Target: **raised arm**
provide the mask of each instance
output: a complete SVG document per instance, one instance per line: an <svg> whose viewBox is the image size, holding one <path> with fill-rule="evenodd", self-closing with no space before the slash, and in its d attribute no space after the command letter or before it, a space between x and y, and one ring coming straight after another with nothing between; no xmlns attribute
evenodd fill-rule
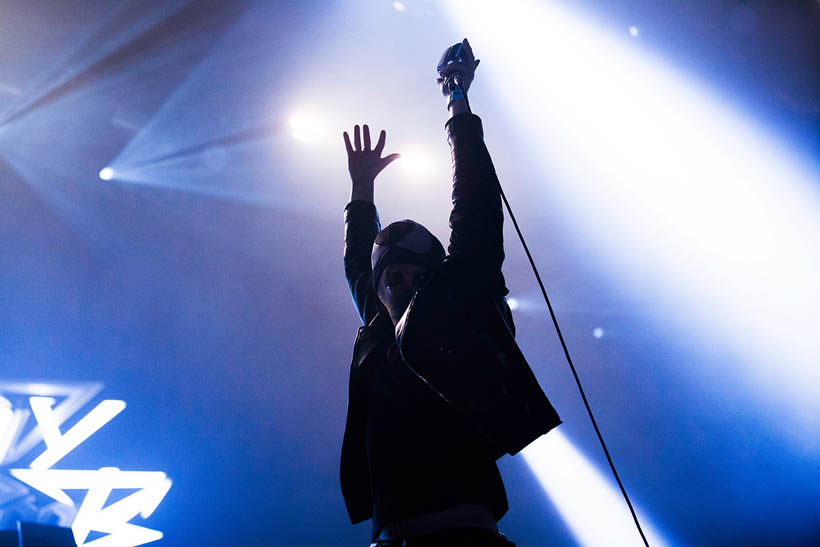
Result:
<svg viewBox="0 0 820 547"><path fill-rule="evenodd" d="M365 325L369 324L379 310L378 299L372 286L371 252L375 238L380 229L377 211L373 201L375 178L387 165L399 157L399 154L391 154L383 158L381 156L385 145L386 131L381 131L376 147L371 150L371 140L368 125L363 125L363 147L359 125L354 126L354 141L352 145L347 131L343 135L348 157L348 165L352 183L351 201L345 208L345 232L344 263L345 273L356 309Z"/></svg>
<svg viewBox="0 0 820 547"><path fill-rule="evenodd" d="M452 210L450 216L451 237L448 251L450 256L462 263L465 273L481 288L488 291L494 296L505 296L507 291L501 269L504 257L503 242L503 216L499 183L491 158L483 140L483 130L480 118L469 111L466 94L473 79L475 67L479 66L466 39L462 42L464 53L464 62L450 65L439 80L443 93L448 99L448 109L452 115L446 126L451 153L453 175ZM447 85L447 76L454 72L461 72L463 95L451 92Z"/></svg>

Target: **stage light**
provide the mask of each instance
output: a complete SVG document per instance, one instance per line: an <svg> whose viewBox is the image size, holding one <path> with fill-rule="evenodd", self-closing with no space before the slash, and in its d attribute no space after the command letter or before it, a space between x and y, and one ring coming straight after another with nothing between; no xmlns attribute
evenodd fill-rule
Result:
<svg viewBox="0 0 820 547"><path fill-rule="evenodd" d="M406 9L403 3L397 0L392 3L394 8L398 11L402 12Z"/></svg>
<svg viewBox="0 0 820 547"><path fill-rule="evenodd" d="M8 453L4 464L19 460L43 441L45 448L26 468L9 469L8 473L17 480L61 504L66 521L63 525L71 525L78 546L133 547L161 539L163 532L128 522L138 515L145 519L151 516L170 489L172 482L163 471L122 471L115 467L105 467L97 469L51 469L53 465L71 452L76 456L75 449L125 408L125 401L106 399L76 420L76 412L85 408L84 404L103 388L97 383L63 384L0 382L0 440L10 434L15 444ZM5 396L18 397L24 394L30 408L15 408ZM85 496L69 496L65 490L86 490ZM64 434L60 430L60 425L71 419L72 425ZM34 427L27 427L27 421L32 414L36 423ZM30 502L41 508L45 507L30 494ZM89 539L91 531L108 535ZM22 431L28 432L21 437L17 436ZM41 512L38 519L45 518Z"/></svg>
<svg viewBox="0 0 820 547"><path fill-rule="evenodd" d="M481 50L476 53L494 62L481 63L487 85L498 85L497 94L522 136L521 144L535 163L531 167L548 175L549 184L533 186L529 199L547 202L556 216L568 223L584 246L595 250L601 274L638 309L645 307L667 318L661 324L671 337L685 336L695 345L737 355L721 372L726 386L765 404L772 423L805 446L817 447L820 436L820 339L815 332L820 296L820 178L813 164L717 93L649 52L635 49L629 39L564 5L526 0L498 3L460 0L447 1L450 16ZM666 373L714 380L714 370L694 362L682 370L669 363ZM532 71L532 57L549 70Z"/></svg>
<svg viewBox="0 0 820 547"><path fill-rule="evenodd" d="M319 114L304 112L297 112L290 117L289 124L293 138L306 143L314 143L323 138L327 133L327 126Z"/></svg>
<svg viewBox="0 0 820 547"><path fill-rule="evenodd" d="M123 471L113 467L96 470L32 469L10 469L11 475L52 498L71 507L76 505L64 490L86 490L87 493L80 504L71 527L78 545L106 545L110 547L132 547L161 539L164 535L160 531L132 524L128 522L139 514L143 518L149 518L170 489L172 482L163 472ZM106 504L113 490L137 490L115 502ZM103 532L110 535L84 543L91 531Z"/></svg>
<svg viewBox="0 0 820 547"><path fill-rule="evenodd" d="M515 310L519 308L519 301L515 298L507 298L507 303L511 310Z"/></svg>
<svg viewBox="0 0 820 547"><path fill-rule="evenodd" d="M416 180L429 178L433 171L433 164L428 153L418 149L412 149L401 152L401 156L397 161L407 174Z"/></svg>
<svg viewBox="0 0 820 547"><path fill-rule="evenodd" d="M637 37L639 34L639 29L635 26L630 26L629 30L629 34L633 37Z"/></svg>
<svg viewBox="0 0 820 547"><path fill-rule="evenodd" d="M607 545L620 546L643 545L641 539L624 500L613 481L603 474L558 430L554 430L535 441L522 451L522 455L535 476L580 545L590 546ZM645 514L638 510L638 515L649 544L654 547L661 547L669 544L651 524Z"/></svg>
<svg viewBox="0 0 820 547"><path fill-rule="evenodd" d="M111 180L114 176L114 170L110 167L106 167L102 169L101 169L99 173L99 175L100 179L105 180Z"/></svg>
<svg viewBox="0 0 820 547"><path fill-rule="evenodd" d="M597 339L601 338L604 334L603 328L597 327L593 330L593 336Z"/></svg>

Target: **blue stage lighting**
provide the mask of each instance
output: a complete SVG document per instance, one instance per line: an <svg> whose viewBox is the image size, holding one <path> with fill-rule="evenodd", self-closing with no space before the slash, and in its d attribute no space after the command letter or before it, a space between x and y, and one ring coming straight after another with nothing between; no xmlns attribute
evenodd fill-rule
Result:
<svg viewBox="0 0 820 547"><path fill-rule="evenodd" d="M685 336L695 345L732 352L738 357L724 368L728 388L742 387L772 411L772 421L780 425L785 417L795 437L805 442L807 432L815 445L820 436L820 368L816 367L820 340L815 334L820 297L820 177L810 162L714 91L622 37L563 5L525 0L498 3L451 0L445 3L465 34L482 46L486 82L500 86L497 93L525 137L520 141L550 184L532 186L531 200L543 199L599 259L599 271L638 308L645 306L669 319L662 324L674 337ZM669 371L713 380L714 369L692 366ZM544 69L533 70L533 58Z"/></svg>
<svg viewBox="0 0 820 547"><path fill-rule="evenodd" d="M113 169L109 167L106 167L100 170L99 175L100 179L105 180L110 180L114 177L114 173L115 174Z"/></svg>
<svg viewBox="0 0 820 547"><path fill-rule="evenodd" d="M602 473L557 429L538 439L522 451L524 458L580 545L641 545L642 541L633 523L627 507L616 485L608 476ZM654 547L670 545L652 525L645 514L638 510L638 514L649 543Z"/></svg>
<svg viewBox="0 0 820 547"><path fill-rule="evenodd" d="M8 471L11 476L30 490L25 506L10 504L9 510L24 511L34 510L38 521L58 516L60 526L71 526L77 545L106 545L110 547L133 547L162 539L163 532L130 522L139 515L142 519L150 518L171 487L173 481L162 471L125 471L115 467L102 467L91 469L65 469L62 465L63 459L77 462L78 448L126 408L124 400L105 399L89 410L86 405L102 388L102 384L90 383L0 382L0 444L0 459L5 465L14 464ZM86 491L85 495L68 496L67 491ZM43 497L57 502L57 506L43 504ZM106 535L100 538L89 537L92 532ZM46 450L38 451L41 441ZM122 497L123 490L132 492ZM9 398L16 400L16 409ZM29 460L32 451L36 456Z"/></svg>

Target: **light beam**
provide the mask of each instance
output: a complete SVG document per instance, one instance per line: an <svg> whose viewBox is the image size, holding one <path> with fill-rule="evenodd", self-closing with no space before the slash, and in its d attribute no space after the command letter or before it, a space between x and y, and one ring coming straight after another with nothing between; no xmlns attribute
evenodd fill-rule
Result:
<svg viewBox="0 0 820 547"><path fill-rule="evenodd" d="M497 94L516 118L535 170L541 170L544 184L532 184L532 198L548 201L556 214L565 214L577 237L593 248L609 281L638 305L647 307L669 319L663 326L703 347L719 347L738 356L722 370L727 387L745 390L778 413L769 413L780 430L786 413L794 439L820 452L820 337L816 336L820 295L820 177L809 162L706 87L669 66L630 39L558 4L523 0L501 3L449 0L451 16L469 36L482 60L483 82L500 86ZM714 378L715 371L693 367L673 372Z"/></svg>
<svg viewBox="0 0 820 547"><path fill-rule="evenodd" d="M523 450L522 454L534 474L580 544L587 546L637 546L643 543L630 515L628 508L617 488L610 479L598 471L570 441L558 430L554 430L534 442ZM670 544L654 528L647 517L636 510L649 544L653 547L662 547Z"/></svg>

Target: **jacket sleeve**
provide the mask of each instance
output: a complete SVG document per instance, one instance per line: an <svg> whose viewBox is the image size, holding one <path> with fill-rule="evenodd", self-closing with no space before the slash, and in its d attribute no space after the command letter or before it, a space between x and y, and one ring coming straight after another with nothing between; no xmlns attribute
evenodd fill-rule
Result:
<svg viewBox="0 0 820 547"><path fill-rule="evenodd" d="M380 226L376 207L371 201L357 200L349 203L344 209L345 225L344 250L344 269L355 307L364 325L369 325L380 309L378 299L372 286L371 252L376 236L380 230Z"/></svg>
<svg viewBox="0 0 820 547"><path fill-rule="evenodd" d="M458 262L465 273L472 281L495 297L505 296L508 292L501 270L504 258L503 241L503 214L499 183L491 158L483 140L483 130L481 120L477 115L464 113L454 116L446 124L448 140L450 146L453 175L452 209L449 220L451 233L448 251L451 257Z"/></svg>

